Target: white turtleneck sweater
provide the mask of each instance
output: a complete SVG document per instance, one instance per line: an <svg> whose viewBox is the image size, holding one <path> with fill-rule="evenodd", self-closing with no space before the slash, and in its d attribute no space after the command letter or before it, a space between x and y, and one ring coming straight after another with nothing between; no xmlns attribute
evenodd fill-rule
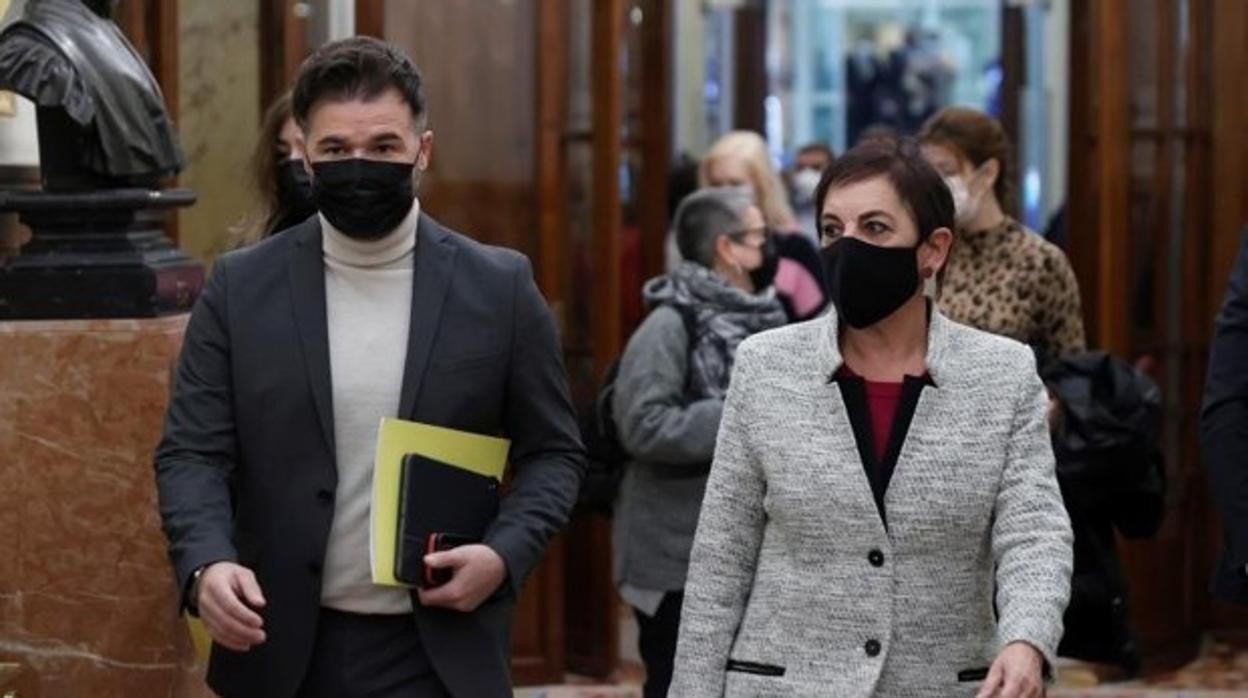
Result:
<svg viewBox="0 0 1248 698"><path fill-rule="evenodd" d="M370 551L370 504L376 440L381 418L397 416L408 341L413 282L413 259L420 202L415 201L410 211L397 228L379 240L359 241L344 235L321 216L334 427L338 479L334 517L323 568L322 605L342 611L365 614L401 614L413 611L408 590L374 585L371 580Z"/></svg>

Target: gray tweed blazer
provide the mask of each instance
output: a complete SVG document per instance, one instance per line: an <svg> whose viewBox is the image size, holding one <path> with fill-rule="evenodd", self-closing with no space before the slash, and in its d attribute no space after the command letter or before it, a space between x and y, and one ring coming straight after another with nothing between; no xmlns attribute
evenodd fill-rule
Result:
<svg viewBox="0 0 1248 698"><path fill-rule="evenodd" d="M989 667L1001 647L1013 641L1027 641L1052 661L1060 638L1072 567L1072 534L1057 483L1046 417L1047 399L1030 350L1021 344L959 325L932 311L927 362L934 387L924 387L886 495L887 528L877 511L839 388L830 378L842 364L835 312L817 320L756 335L740 346L691 559L671 696L973 696L980 678L959 674Z"/></svg>

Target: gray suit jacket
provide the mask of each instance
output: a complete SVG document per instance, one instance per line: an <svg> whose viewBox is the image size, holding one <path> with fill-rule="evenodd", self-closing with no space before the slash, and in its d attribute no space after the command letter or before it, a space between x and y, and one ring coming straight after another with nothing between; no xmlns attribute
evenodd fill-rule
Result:
<svg viewBox="0 0 1248 698"><path fill-rule="evenodd" d="M1060 637L1072 566L1072 534L1055 477L1046 413L1046 398L1030 351L1021 344L958 325L932 312L927 363L934 387L924 387L886 496L887 528L878 514L838 385L829 380L841 365L836 315L754 336L740 347L691 560L671 696L934 696L973 695L979 683L959 682L959 672L987 668L1003 645L1020 639L1038 647L1051 662Z"/></svg>

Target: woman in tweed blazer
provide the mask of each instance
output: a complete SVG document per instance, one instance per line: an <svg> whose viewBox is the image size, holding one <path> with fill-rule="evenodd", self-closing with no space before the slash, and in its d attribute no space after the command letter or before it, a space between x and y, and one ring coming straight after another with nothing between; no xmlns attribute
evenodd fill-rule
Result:
<svg viewBox="0 0 1248 698"><path fill-rule="evenodd" d="M825 171L817 196L825 242L824 258L836 310L819 320L758 334L740 346L690 563L672 696L1039 696L1061 632L1072 561L1070 526L1056 482L1046 417L1047 399L1030 351L1021 344L962 326L943 317L924 296L922 284L937 279L952 244L953 204L948 188L911 143L874 141L853 149Z"/></svg>

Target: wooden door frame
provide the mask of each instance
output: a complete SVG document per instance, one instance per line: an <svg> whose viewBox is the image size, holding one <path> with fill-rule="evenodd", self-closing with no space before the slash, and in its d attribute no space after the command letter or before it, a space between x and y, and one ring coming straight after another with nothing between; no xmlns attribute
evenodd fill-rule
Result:
<svg viewBox="0 0 1248 698"><path fill-rule="evenodd" d="M357 35L384 39L385 6L386 0L355 0L355 30Z"/></svg>
<svg viewBox="0 0 1248 698"><path fill-rule="evenodd" d="M1182 289L1176 298L1170 293L1166 267L1172 253L1160 239L1155 249L1138 250L1129 210L1131 147L1148 142L1149 132L1133 126L1130 117L1131 84L1127 16L1131 0L1101 0L1096 3L1072 3L1070 75L1084 77L1071 82L1070 181L1071 260L1083 289L1090 344L1127 359L1141 347L1133 331L1130 279L1123 266L1132 252L1155 255L1156 307L1160 313L1177 304L1182 316L1180 327L1159 329L1154 341L1179 348L1168 353L1167 370L1177 371L1177 393L1165 395L1179 416L1181 461L1171 463L1170 499L1180 505L1168 512L1167 523L1175 564L1181 565L1176 584L1183 594L1168 601L1176 607L1166 643L1158 643L1157 628L1144 660L1152 668L1174 667L1192 657L1202 632L1248 624L1248 614L1211 600L1206 587L1221 541L1199 458L1197 431L1209 339L1248 211L1248 98L1242 91L1242 66L1248 59L1248 6L1237 0L1196 0L1188 4L1186 44L1176 44L1174 14L1182 5L1171 0L1153 0L1158 14L1155 53L1158 87L1156 171L1148 185L1158 198L1150 217L1158 222L1159 234L1168 236L1175 206L1182 206ZM1180 122L1174 110L1176 65L1184 65L1186 119ZM1148 543L1127 543L1123 550L1126 565L1150 553ZM1173 177L1184 177L1183 199L1170 197ZM1181 171L1175 148L1184 145Z"/></svg>
<svg viewBox="0 0 1248 698"><path fill-rule="evenodd" d="M535 52L537 107L534 174L536 206L533 222L537 230L537 247L534 268L536 281L556 317L557 324L566 335L566 309L569 301L568 274L570 259L566 197L568 189L565 146L568 97L568 0L535 0L536 20L532 28L539 50ZM536 655L512 657L512 677L515 685L535 685L561 682L570 660L565 604L570 536L561 534L550 544L541 565L524 592L525 603L538 603L542 625L536 630L540 649ZM356 34L385 39L385 0L356 0ZM610 254L600 248L609 232L595 228L595 254ZM592 560L594 570L603 567L609 585L609 557ZM599 580L576 579L576 589L597 588ZM605 328L595 327L595 349ZM602 215L597 203L599 198L595 189L595 216ZM600 530L589 531L598 540ZM615 220L619 219L617 194ZM540 585L541 594L531 591Z"/></svg>
<svg viewBox="0 0 1248 698"><path fill-rule="evenodd" d="M160 88L170 121L176 129L179 116L179 60L178 3L166 0L147 0L121 3L113 16L113 20L147 63ZM179 215L167 215L163 221L164 231L176 246L179 241ZM162 186L171 188L177 186L179 178L176 174L162 181Z"/></svg>
<svg viewBox="0 0 1248 698"><path fill-rule="evenodd" d="M307 23L295 13L296 0L267 0L261 3L259 40L260 44L260 112L262 116L280 95L292 88L298 70L307 52Z"/></svg>
<svg viewBox="0 0 1248 698"><path fill-rule="evenodd" d="M1211 320L1221 308L1232 268L1237 258L1244 225L1248 223L1248 96L1243 89L1243 66L1248 64L1248 5L1238 0L1212 0L1213 20L1205 37L1193 37L1194 44L1202 38L1207 38L1212 49L1211 123L1212 161L1208 186L1217 188L1208 217L1210 237L1205 243L1212 252L1207 266L1192 269L1188 278L1206 278L1205 288L1192 283L1187 292L1203 298L1207 310L1202 323L1195 319L1188 319L1189 331L1200 332L1208 339L1211 335ZM1248 609L1211 598L1203 610L1206 625L1216 632L1232 632L1242 641L1248 633ZM1207 542L1202 564L1210 571L1221 549L1223 539L1217 513L1210 503L1204 538Z"/></svg>
<svg viewBox="0 0 1248 698"><path fill-rule="evenodd" d="M666 267L665 248L669 223L667 193L672 153L672 30L675 5L664 0L640 0L643 11L641 71L642 77L640 135L641 141L641 163L639 201L639 218L642 240L644 278L651 278L662 273Z"/></svg>
<svg viewBox="0 0 1248 698"><path fill-rule="evenodd" d="M765 103L767 95L766 46L767 30L766 26L767 0L755 0L737 7L734 12L733 33L734 50L733 121L732 129L747 130L763 134L765 129Z"/></svg>
<svg viewBox="0 0 1248 698"><path fill-rule="evenodd" d="M1071 260L1084 295L1085 324L1090 345L1124 356L1129 349L1130 318L1107 301L1127 298L1127 278L1118 268L1128 248L1129 162L1128 100L1126 75L1126 0L1103 0L1096 3L1072 4L1071 75L1087 75L1089 84L1072 87L1070 127L1071 230L1095 230L1097 234L1071 235ZM1086 70L1093 49L1097 55L1095 72L1089 75Z"/></svg>

